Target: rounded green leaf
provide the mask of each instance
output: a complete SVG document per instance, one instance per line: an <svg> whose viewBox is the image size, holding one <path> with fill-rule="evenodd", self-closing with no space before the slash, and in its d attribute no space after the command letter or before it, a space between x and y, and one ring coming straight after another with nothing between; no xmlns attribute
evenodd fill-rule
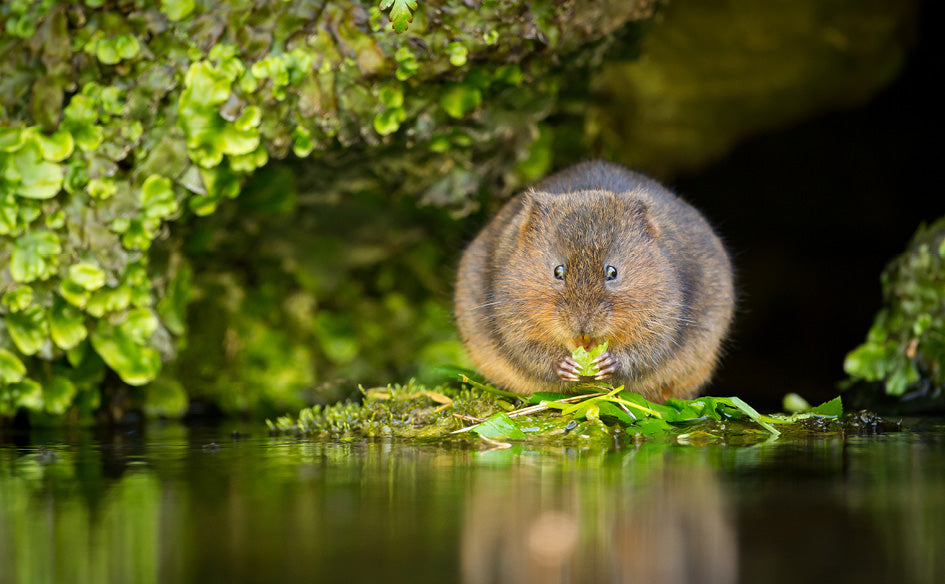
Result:
<svg viewBox="0 0 945 584"><path fill-rule="evenodd" d="M121 61L121 57L113 39L100 39L95 46L95 55L100 62L107 65L115 65Z"/></svg>
<svg viewBox="0 0 945 584"><path fill-rule="evenodd" d="M5 349L0 348L0 383L16 383L22 381L26 373L26 367L16 355Z"/></svg>
<svg viewBox="0 0 945 584"><path fill-rule="evenodd" d="M450 116L454 118L461 118L467 113L480 105L482 98L482 92L477 88L468 86L461 84L457 84L444 91L440 99L440 105L446 112Z"/></svg>
<svg viewBox="0 0 945 584"><path fill-rule="evenodd" d="M104 271L96 265L90 262L79 262L69 267L69 279L85 290L90 291L94 291L102 287L105 283L106 276Z"/></svg>
<svg viewBox="0 0 945 584"><path fill-rule="evenodd" d="M7 291L2 298L2 304L8 307L11 312L18 312L24 310L32 304L34 296L32 288L27 285L18 285Z"/></svg>
<svg viewBox="0 0 945 584"><path fill-rule="evenodd" d="M120 35L113 40L115 49L121 59L130 59L136 57L140 49L139 43L136 37L129 35Z"/></svg>
<svg viewBox="0 0 945 584"><path fill-rule="evenodd" d="M178 381L163 376L149 385L146 390L144 409L145 413L148 417L154 417L161 416L175 418L182 416L186 411L189 404L189 398L182 384Z"/></svg>
<svg viewBox="0 0 945 584"><path fill-rule="evenodd" d="M84 322L84 316L81 311L58 297L50 310L48 319L50 335L54 343L59 347L65 350L69 350L75 347L88 336L88 331Z"/></svg>
<svg viewBox="0 0 945 584"><path fill-rule="evenodd" d="M161 5L162 12L173 22L179 21L187 17L193 12L195 5L193 0L162 0Z"/></svg>
<svg viewBox="0 0 945 584"><path fill-rule="evenodd" d="M25 138L24 133L18 128L1 127L0 130L0 152L13 152L19 149L22 145Z"/></svg>
<svg viewBox="0 0 945 584"><path fill-rule="evenodd" d="M137 343L125 333L121 327L116 327L100 321L98 328L91 335L92 346L105 363L118 374L123 381L131 385L142 385L153 380L160 371L160 356L154 349Z"/></svg>
<svg viewBox="0 0 945 584"><path fill-rule="evenodd" d="M29 410L39 412L44 409L44 404L42 392L42 386L37 382L31 379L25 379L22 381L9 385L7 389L9 393L13 396L16 406L25 408Z"/></svg>
<svg viewBox="0 0 945 584"><path fill-rule="evenodd" d="M63 171L60 165L43 159L39 146L32 140L24 145L17 153L15 159L16 169L20 178L20 183L16 191L17 196L33 199L46 199L54 197L59 191L62 185L63 177Z"/></svg>
<svg viewBox="0 0 945 584"><path fill-rule="evenodd" d="M36 134L37 141L44 159L51 162L61 162L70 156L74 149L74 141L70 132L66 130L60 130L50 136L46 136L42 134Z"/></svg>
<svg viewBox="0 0 945 584"><path fill-rule="evenodd" d="M7 329L11 338L19 351L25 355L33 355L41 349L47 338L47 325L44 310L38 306L34 306L24 311L7 314L6 319Z"/></svg>
<svg viewBox="0 0 945 584"><path fill-rule="evenodd" d="M151 336L156 331L158 324L158 320L151 310L146 308L140 308L129 311L125 320L120 326L121 330L131 339L135 342L141 344L146 343Z"/></svg>
<svg viewBox="0 0 945 584"><path fill-rule="evenodd" d="M54 273L57 256L61 250L58 237L53 232L43 230L24 234L17 239L13 249L9 268L12 278L18 282L28 282L39 279L45 279Z"/></svg>
<svg viewBox="0 0 945 584"><path fill-rule="evenodd" d="M44 409L48 413L56 415L60 415L66 412L72 404L77 391L75 384L70 380L61 376L54 376L44 382L42 389L42 396Z"/></svg>

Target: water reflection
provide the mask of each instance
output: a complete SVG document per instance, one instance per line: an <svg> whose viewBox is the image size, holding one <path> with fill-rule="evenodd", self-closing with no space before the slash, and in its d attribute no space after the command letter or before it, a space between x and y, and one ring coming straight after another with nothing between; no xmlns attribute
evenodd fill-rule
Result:
<svg viewBox="0 0 945 584"><path fill-rule="evenodd" d="M945 581L945 427L940 426L878 438L830 438L801 443L783 441L746 448L649 444L618 452L516 446L502 451L483 451L464 445L297 441L264 437L233 440L228 429L204 434L172 425L101 441L90 435L31 436L19 443L0 443L0 583L243 582L549 582L798 582L814 572L827 581L934 583Z"/></svg>
<svg viewBox="0 0 945 584"><path fill-rule="evenodd" d="M533 468L515 468L514 489L486 477L477 479L464 515L461 550L463 583L472 584L510 582L551 584L569 582L712 583L736 582L736 541L731 513L727 511L716 472L711 468L670 464L660 468L642 469L647 475L643 481L612 482L597 480L592 476L576 476L564 483L543 483Z"/></svg>

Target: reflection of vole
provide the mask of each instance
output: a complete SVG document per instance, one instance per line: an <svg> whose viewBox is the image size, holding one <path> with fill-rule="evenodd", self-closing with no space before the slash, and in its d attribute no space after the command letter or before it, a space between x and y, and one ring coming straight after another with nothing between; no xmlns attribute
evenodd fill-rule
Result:
<svg viewBox="0 0 945 584"><path fill-rule="evenodd" d="M513 392L569 391L580 378L570 352L579 345L589 348L607 340L610 348L596 360L601 372L597 377L656 400L693 396L711 375L732 316L734 304L732 270L725 249L700 213L652 180L612 163L584 162L551 177L508 202L467 248L461 260L455 294L455 308L459 331L474 362L490 381Z"/></svg>

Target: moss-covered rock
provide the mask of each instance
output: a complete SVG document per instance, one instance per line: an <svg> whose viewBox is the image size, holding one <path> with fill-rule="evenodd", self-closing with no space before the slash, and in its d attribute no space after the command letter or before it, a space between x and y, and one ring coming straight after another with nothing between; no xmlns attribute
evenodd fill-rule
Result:
<svg viewBox="0 0 945 584"><path fill-rule="evenodd" d="M853 382L871 382L858 388L856 399L873 406L867 399L872 389L903 400L905 407L945 409L945 217L930 226L921 227L904 253L889 264L882 274L884 305L877 315L864 343L847 355L844 367Z"/></svg>
<svg viewBox="0 0 945 584"><path fill-rule="evenodd" d="M111 371L126 384L148 388L132 394L152 412L179 413L186 380L159 377L163 365L173 360L187 335L186 307L194 299L229 307L218 314L261 313L268 305L255 298L266 295L325 330L344 329L344 316L324 310L313 316L296 309L307 303L278 286L234 286L193 270L191 255L212 246L212 234L181 226L212 214L240 193L246 178L275 158L310 157L321 193L331 198L368 189L417 193L421 202L463 210L482 186L504 181L510 189L545 172L550 161L537 124L554 110L562 79L595 63L616 29L652 14L652 2L502 2L398 3L396 15L359 2L246 0L222 3L193 0L102 3L17 0L0 5L0 351L0 419L21 409L60 414L71 399L85 413L100 405L99 386ZM202 346L208 364L226 363L212 352L236 358L246 375L257 375L248 400L232 399L230 408L247 409L263 398L281 407L301 405L302 389L314 383L310 356L290 332L265 330L271 322L260 318L229 329L223 346ZM321 350L343 361L352 350L338 342Z"/></svg>

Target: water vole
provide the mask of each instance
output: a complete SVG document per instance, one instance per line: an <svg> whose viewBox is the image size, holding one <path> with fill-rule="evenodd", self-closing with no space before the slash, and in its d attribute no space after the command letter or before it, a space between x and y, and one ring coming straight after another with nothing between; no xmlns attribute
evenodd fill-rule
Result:
<svg viewBox="0 0 945 584"><path fill-rule="evenodd" d="M542 391L569 391L580 378L570 352L579 345L590 348L606 340L610 347L596 361L602 372L596 377L660 402L670 397L691 398L710 378L732 317L734 302L732 268L724 246L700 213L653 180L612 163L593 161L578 164L549 178L509 201L466 249L460 262L454 301L458 327L469 354L486 378L502 388L519 393Z"/></svg>

